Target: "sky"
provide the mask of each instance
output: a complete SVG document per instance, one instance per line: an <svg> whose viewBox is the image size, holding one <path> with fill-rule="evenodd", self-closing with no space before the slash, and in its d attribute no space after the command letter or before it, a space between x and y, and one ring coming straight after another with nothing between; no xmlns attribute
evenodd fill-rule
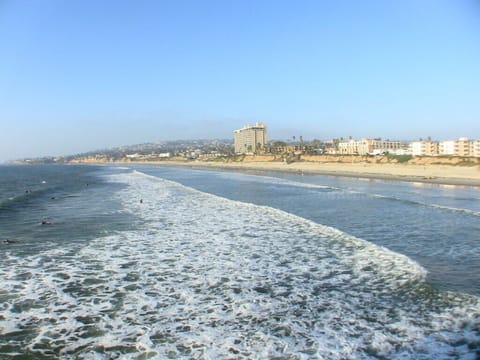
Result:
<svg viewBox="0 0 480 360"><path fill-rule="evenodd" d="M233 138L233 130L260 121L268 125L268 139L284 140L302 135L305 140L341 137L381 137L385 139L408 140L430 137L440 140L464 137L480 139L480 0L404 0L400 1L244 0L130 0L0 0L0 161L29 157L66 155L117 146L178 139Z"/></svg>

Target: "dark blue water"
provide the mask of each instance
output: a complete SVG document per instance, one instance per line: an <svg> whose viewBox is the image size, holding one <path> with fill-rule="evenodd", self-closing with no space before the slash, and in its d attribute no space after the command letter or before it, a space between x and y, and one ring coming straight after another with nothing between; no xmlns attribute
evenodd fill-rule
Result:
<svg viewBox="0 0 480 360"><path fill-rule="evenodd" d="M65 243L69 244L83 242L109 232L114 228L120 230L130 227L130 221L125 221L120 213L121 205L112 201L110 195L121 188L122 184L105 184L98 175L105 170L99 167L43 165L33 166L0 166L0 241L10 240L12 246L7 247L10 251L14 250L23 253L28 253L44 250L48 247L57 247Z"/></svg>
<svg viewBox="0 0 480 360"><path fill-rule="evenodd" d="M0 166L0 359L152 359L231 358L254 359L477 359L480 355L479 244L480 190L473 188L272 173L248 173L151 166Z"/></svg>

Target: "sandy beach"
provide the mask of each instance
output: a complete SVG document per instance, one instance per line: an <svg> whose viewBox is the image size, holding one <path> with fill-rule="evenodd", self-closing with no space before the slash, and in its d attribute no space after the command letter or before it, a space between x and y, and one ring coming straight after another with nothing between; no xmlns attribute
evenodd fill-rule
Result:
<svg viewBox="0 0 480 360"><path fill-rule="evenodd" d="M427 165L393 164L351 163L327 163L300 161L288 164L283 162L264 162L260 161L240 162L189 161L188 162L178 161L166 161L164 162L157 162L154 164L210 168L233 169L244 170L275 171L338 176L361 178L428 183L452 185L480 186L480 166L475 166Z"/></svg>

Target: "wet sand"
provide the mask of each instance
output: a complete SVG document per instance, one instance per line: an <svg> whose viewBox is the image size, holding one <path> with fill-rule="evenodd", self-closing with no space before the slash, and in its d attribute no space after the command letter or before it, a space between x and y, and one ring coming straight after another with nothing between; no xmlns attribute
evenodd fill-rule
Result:
<svg viewBox="0 0 480 360"><path fill-rule="evenodd" d="M167 161L163 162L157 162L154 164L209 168L213 168L247 170L291 172L309 174L327 175L360 178L416 182L453 185L480 186L480 166L475 166L425 165L393 164L349 163L331 163L309 162L305 161L301 162L296 162L288 164L283 162L220 162L192 161L186 162Z"/></svg>

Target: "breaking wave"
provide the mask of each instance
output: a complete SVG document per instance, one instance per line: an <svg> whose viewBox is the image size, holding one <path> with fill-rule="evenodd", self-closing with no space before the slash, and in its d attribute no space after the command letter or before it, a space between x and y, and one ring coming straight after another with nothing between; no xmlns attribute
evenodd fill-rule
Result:
<svg viewBox="0 0 480 360"><path fill-rule="evenodd" d="M134 171L129 173L111 175L110 180L128 185L116 194L129 215L141 220L136 230L117 232L94 240L79 250L66 248L47 251L22 258L6 253L0 268L2 283L0 290L0 353L13 357L25 353L42 358L77 358L82 359L129 358L254 358L304 359L313 358L343 359L348 358L371 359L379 358L402 359L459 358L474 359L480 348L480 308L478 298L461 294L438 292L424 283L426 271L409 258L339 231L272 208L232 201Z"/></svg>

